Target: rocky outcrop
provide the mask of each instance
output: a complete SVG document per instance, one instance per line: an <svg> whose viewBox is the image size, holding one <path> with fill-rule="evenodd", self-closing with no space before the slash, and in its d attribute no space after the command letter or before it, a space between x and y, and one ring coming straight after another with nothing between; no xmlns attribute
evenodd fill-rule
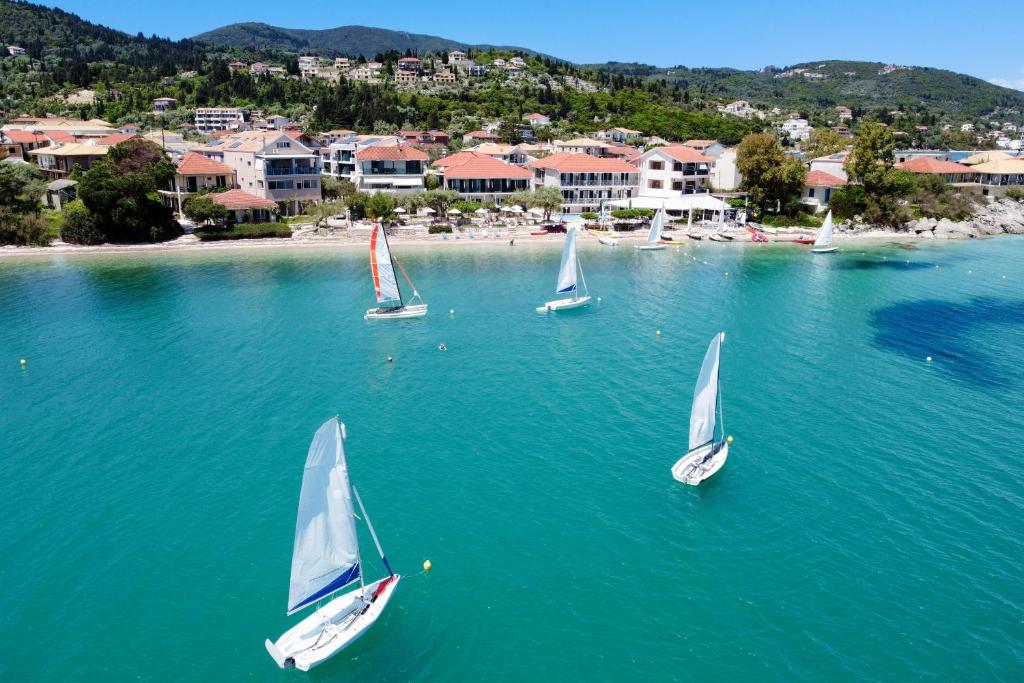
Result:
<svg viewBox="0 0 1024 683"><path fill-rule="evenodd" d="M965 239L1004 234L1024 234L1024 202L1004 198L999 200L982 199L976 204L974 215L968 220L957 222L947 219L923 218L909 222L904 227L905 231L926 239ZM880 231L880 227L861 223L856 216L854 221L849 221L842 224L840 228L857 233L871 233Z"/></svg>

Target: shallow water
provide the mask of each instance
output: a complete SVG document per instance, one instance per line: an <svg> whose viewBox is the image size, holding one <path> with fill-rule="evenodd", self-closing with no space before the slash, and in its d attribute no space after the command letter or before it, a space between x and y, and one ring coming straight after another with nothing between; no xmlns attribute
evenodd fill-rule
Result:
<svg viewBox="0 0 1024 683"><path fill-rule="evenodd" d="M281 680L262 643L296 621L284 615L296 501L308 441L319 424L337 412L347 424L350 468L393 565L406 576L385 615L362 641L309 676L314 680L1017 680L1024 667L1024 447L1024 368L1024 240L1008 238L952 244L848 246L838 255L813 257L795 247L690 244L654 254L586 245L580 250L591 291L603 299L584 312L539 316L533 309L553 295L558 249L526 246L449 250L394 247L432 309L424 320L367 322L360 315L372 303L365 255L347 251L62 257L0 262L0 429L5 475L0 482L0 677L4 680ZM726 429L736 440L723 472L699 489L676 484L668 469L685 449L690 395L707 342L720 328L727 332L721 369Z"/></svg>

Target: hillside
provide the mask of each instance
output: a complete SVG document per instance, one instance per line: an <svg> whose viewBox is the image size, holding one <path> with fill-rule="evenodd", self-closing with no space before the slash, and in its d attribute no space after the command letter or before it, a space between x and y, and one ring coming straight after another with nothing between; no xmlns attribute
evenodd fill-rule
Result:
<svg viewBox="0 0 1024 683"><path fill-rule="evenodd" d="M192 40L222 47L295 52L310 52L326 56L364 56L370 59L375 55L391 51L403 53L410 51L417 54L438 53L459 49L491 50L496 49L516 51L526 54L537 54L529 49L508 46L473 45L436 36L417 34L363 26L345 26L321 30L281 28L262 23L237 23L199 34Z"/></svg>
<svg viewBox="0 0 1024 683"><path fill-rule="evenodd" d="M632 63L612 63L588 65L593 69L629 77L662 80L705 97L717 97L725 99L744 99L754 103L805 110L823 109L841 105L859 109L904 109L954 117L977 118L1001 108L1024 111L1024 92L998 86L978 78L945 70L922 67L887 69L883 63L852 61L824 61L794 65L781 70L770 67L760 71L745 71L727 68L689 68L682 66L662 68Z"/></svg>

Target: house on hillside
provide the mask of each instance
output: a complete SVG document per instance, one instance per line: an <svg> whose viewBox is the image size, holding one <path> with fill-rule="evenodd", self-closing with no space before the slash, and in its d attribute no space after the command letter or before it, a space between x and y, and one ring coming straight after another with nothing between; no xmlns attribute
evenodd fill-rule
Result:
<svg viewBox="0 0 1024 683"><path fill-rule="evenodd" d="M164 204L176 212L181 212L185 200L201 190L223 189L235 187L236 173L232 167L196 152L187 152L177 165L175 175L168 188L158 190Z"/></svg>
<svg viewBox="0 0 1024 683"><path fill-rule="evenodd" d="M551 121L549 117L543 114L534 112L526 115L522 119L532 126L546 126L550 125Z"/></svg>
<svg viewBox="0 0 1024 683"><path fill-rule="evenodd" d="M845 179L820 171L813 170L807 173L804 187L801 194L800 202L812 208L815 212L819 212L827 208L832 193L835 188L844 186L848 183Z"/></svg>

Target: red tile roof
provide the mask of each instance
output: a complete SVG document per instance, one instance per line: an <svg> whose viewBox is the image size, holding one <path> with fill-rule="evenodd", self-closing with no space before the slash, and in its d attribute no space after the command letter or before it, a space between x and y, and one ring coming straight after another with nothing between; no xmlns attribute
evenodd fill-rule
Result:
<svg viewBox="0 0 1024 683"><path fill-rule="evenodd" d="M359 150L355 152L356 159L360 161L373 160L404 161L427 161L429 157L426 153L409 145L389 146L374 145Z"/></svg>
<svg viewBox="0 0 1024 683"><path fill-rule="evenodd" d="M495 140L499 139L497 135L492 134L482 130L477 130L464 134L468 137L479 139L491 139Z"/></svg>
<svg viewBox="0 0 1024 683"><path fill-rule="evenodd" d="M136 134L124 133L114 133L96 140L96 145L112 146L136 137Z"/></svg>
<svg viewBox="0 0 1024 683"><path fill-rule="evenodd" d="M933 157L919 157L896 165L896 168L915 173L932 174L968 174L973 172L970 167L953 162L940 160Z"/></svg>
<svg viewBox="0 0 1024 683"><path fill-rule="evenodd" d="M526 119L533 119L540 118L549 119L549 117L545 115L540 113L536 112L529 114L524 117Z"/></svg>
<svg viewBox="0 0 1024 683"><path fill-rule="evenodd" d="M276 202L268 199L264 199L248 193L240 189L233 189L226 192L220 193L212 193L208 195L212 201L222 205L231 210L254 209L272 209L276 207Z"/></svg>
<svg viewBox="0 0 1024 683"><path fill-rule="evenodd" d="M813 170L808 172L805 181L805 186L842 186L847 184L846 180L822 171Z"/></svg>
<svg viewBox="0 0 1024 683"><path fill-rule="evenodd" d="M37 131L15 130L10 130L2 132L12 143L27 144L32 143L41 144L45 144L48 139L44 133Z"/></svg>
<svg viewBox="0 0 1024 683"><path fill-rule="evenodd" d="M449 179L500 178L529 178L533 175L527 169L507 163L485 154L471 151L457 153L434 162L433 167L444 169L444 178Z"/></svg>
<svg viewBox="0 0 1024 683"><path fill-rule="evenodd" d="M76 137L72 134L66 131L48 131L44 134L54 143L73 143L77 141Z"/></svg>
<svg viewBox="0 0 1024 683"><path fill-rule="evenodd" d="M234 168L197 152L188 152L179 163L177 169L177 173L181 175L235 175Z"/></svg>
<svg viewBox="0 0 1024 683"><path fill-rule="evenodd" d="M532 162L528 165L532 168L549 168L562 172L595 173L637 173L637 168L633 165L620 159L604 157L597 157L584 153L578 153L560 152Z"/></svg>
<svg viewBox="0 0 1024 683"><path fill-rule="evenodd" d="M702 154L694 147L683 145L672 145L668 146L653 148L667 155L677 161L689 163L710 163L712 159Z"/></svg>

